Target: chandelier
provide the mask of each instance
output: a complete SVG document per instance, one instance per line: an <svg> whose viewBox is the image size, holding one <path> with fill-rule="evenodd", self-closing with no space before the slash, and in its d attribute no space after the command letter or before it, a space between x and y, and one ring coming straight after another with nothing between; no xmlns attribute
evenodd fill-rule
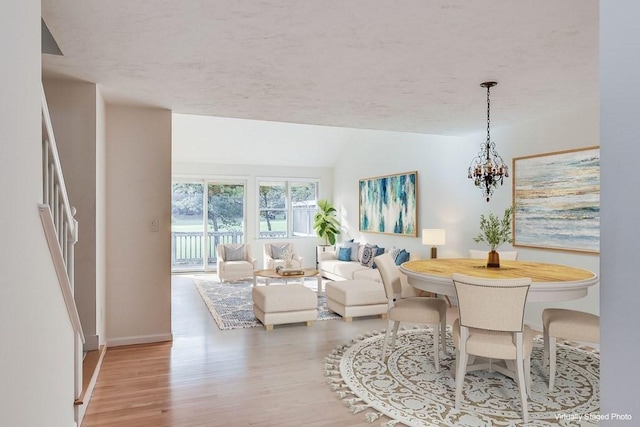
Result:
<svg viewBox="0 0 640 427"><path fill-rule="evenodd" d="M468 178L473 179L476 187L480 188L488 203L498 182L502 186L504 177L509 177L508 168L501 156L496 152L495 143L490 140L490 88L497 85L497 82L484 82L479 86L487 88L487 135L486 142L482 145L477 157L472 160L468 170Z"/></svg>

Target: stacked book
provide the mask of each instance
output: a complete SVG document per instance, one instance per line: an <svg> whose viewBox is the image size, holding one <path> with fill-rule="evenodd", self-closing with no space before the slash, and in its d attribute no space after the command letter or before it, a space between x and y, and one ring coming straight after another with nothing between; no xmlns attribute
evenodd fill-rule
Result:
<svg viewBox="0 0 640 427"><path fill-rule="evenodd" d="M286 268L281 266L277 266L276 269L277 274L281 275L282 276L297 276L304 275L304 270L297 268L296 269L292 268Z"/></svg>

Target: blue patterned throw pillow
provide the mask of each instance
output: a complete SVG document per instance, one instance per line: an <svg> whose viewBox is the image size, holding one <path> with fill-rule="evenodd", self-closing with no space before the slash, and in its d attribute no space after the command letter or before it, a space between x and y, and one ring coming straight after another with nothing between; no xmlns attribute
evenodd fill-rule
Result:
<svg viewBox="0 0 640 427"><path fill-rule="evenodd" d="M340 247L339 249L338 256L338 260L343 261L350 261L351 255L351 248L349 247Z"/></svg>

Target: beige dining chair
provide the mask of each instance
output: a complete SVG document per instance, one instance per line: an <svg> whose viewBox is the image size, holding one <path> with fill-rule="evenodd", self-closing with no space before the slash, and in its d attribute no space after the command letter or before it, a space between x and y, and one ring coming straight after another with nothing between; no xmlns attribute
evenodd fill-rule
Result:
<svg viewBox="0 0 640 427"><path fill-rule="evenodd" d="M441 299L426 297L414 297L402 298L402 289L400 273L394 261L389 253L385 253L374 258L382 279L388 303L388 323L383 346L382 357L385 358L388 341L393 329L391 348L395 348L398 330L401 322L431 325L433 329L433 349L435 370L439 373L439 348L441 343L443 352L446 353L446 313L447 309L445 301Z"/></svg>
<svg viewBox="0 0 640 427"><path fill-rule="evenodd" d="M548 308L543 311L542 317L543 321L544 353L543 358L544 364L549 366L549 390L553 390L556 371L556 338L566 339L579 342L590 343L600 343L600 329L599 316L589 313L567 309L553 308Z"/></svg>
<svg viewBox="0 0 640 427"><path fill-rule="evenodd" d="M530 357L533 344L533 332L529 327L524 325L524 312L527 296L531 282L531 278L503 279L489 279L472 277L454 273L452 277L458 299L459 317L454 323L453 330L454 343L456 347L456 375L455 408L460 409L464 379L467 372L482 369L495 370L515 380L519 388L523 421L528 422L527 395L530 391ZM476 363L476 357L481 359Z"/></svg>
<svg viewBox="0 0 640 427"><path fill-rule="evenodd" d="M517 260L518 252L516 251L498 251L499 256L501 260L505 260L509 261L510 260L514 261ZM480 250L476 250L470 249L469 254L470 258L475 259L487 259L489 251Z"/></svg>

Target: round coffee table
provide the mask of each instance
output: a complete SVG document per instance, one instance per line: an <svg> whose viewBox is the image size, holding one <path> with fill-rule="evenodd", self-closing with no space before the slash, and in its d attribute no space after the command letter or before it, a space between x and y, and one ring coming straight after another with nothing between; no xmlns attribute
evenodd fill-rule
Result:
<svg viewBox="0 0 640 427"><path fill-rule="evenodd" d="M299 280L304 286L304 279L308 277L317 277L317 292L319 296L322 292L322 276L320 275L318 270L311 268L305 268L303 270L304 274L298 275L282 275L277 273L275 269L254 270L253 275L253 283L254 287L258 285L257 280L259 278L264 278L267 286L270 284L270 280L274 279L283 280L286 285L289 280Z"/></svg>

